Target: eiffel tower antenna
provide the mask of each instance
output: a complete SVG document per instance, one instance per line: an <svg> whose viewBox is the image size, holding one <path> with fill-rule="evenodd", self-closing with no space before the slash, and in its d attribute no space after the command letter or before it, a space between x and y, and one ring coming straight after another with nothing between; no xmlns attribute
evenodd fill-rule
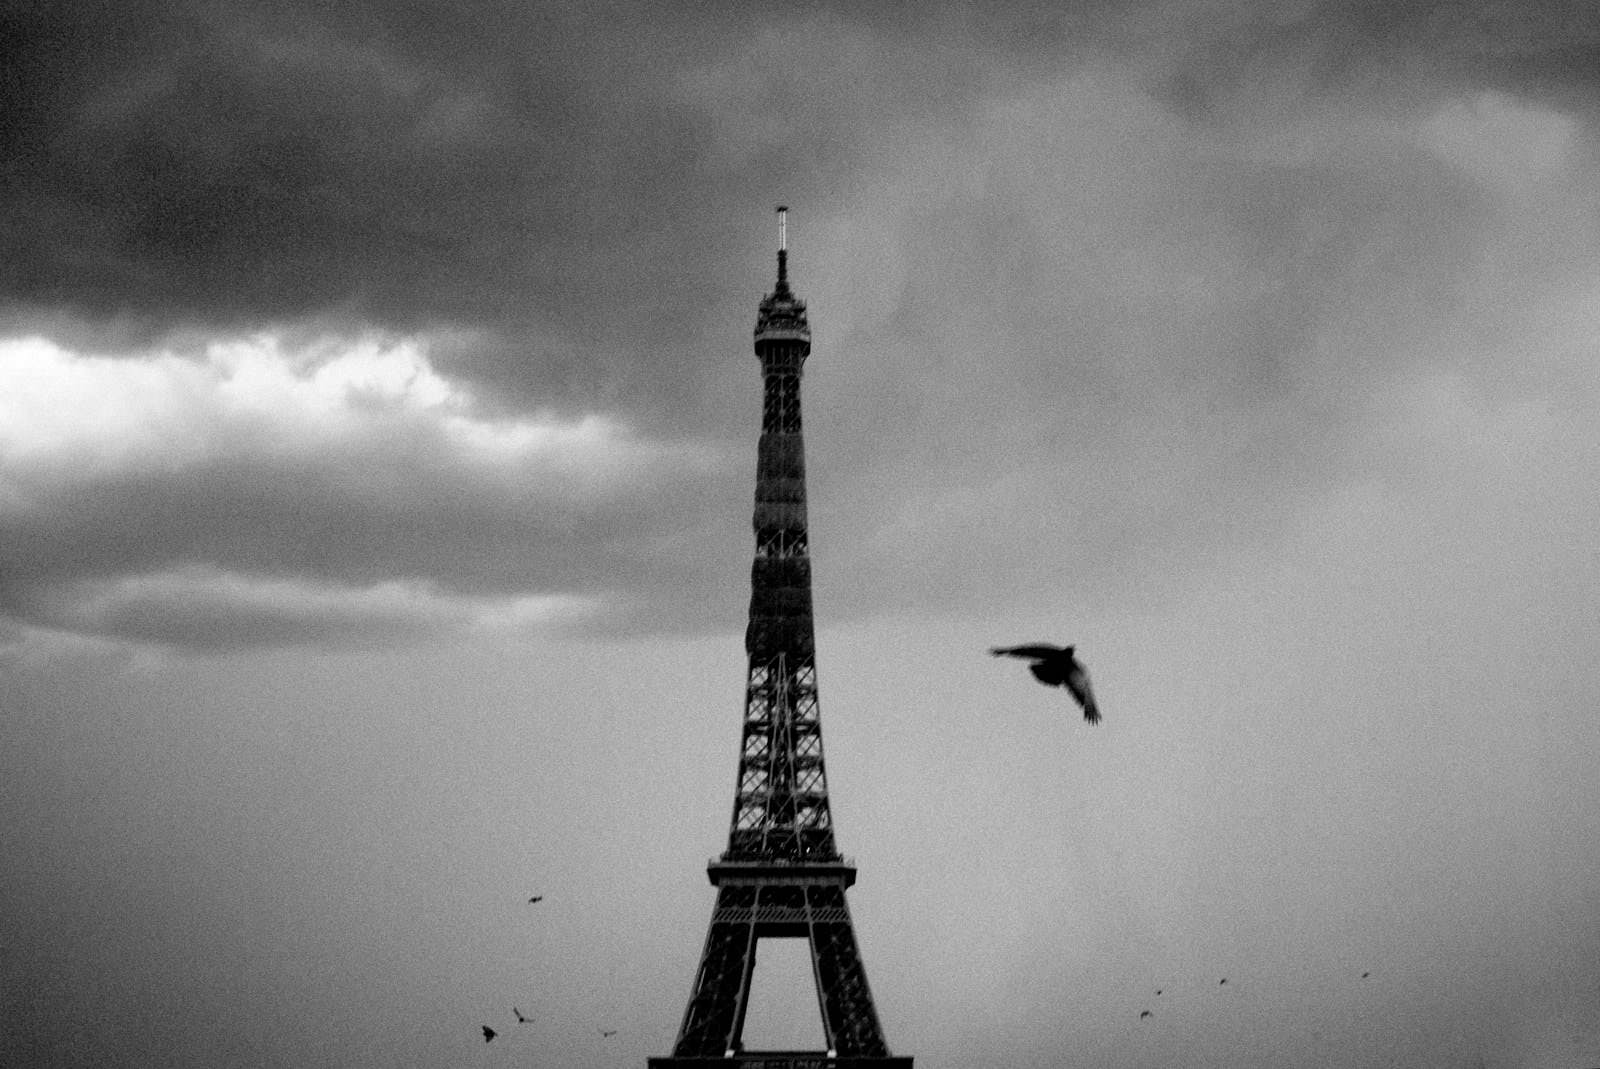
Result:
<svg viewBox="0 0 1600 1069"><path fill-rule="evenodd" d="M759 305L753 344L763 372L764 392L753 519L755 547L745 644L748 662L741 743L727 850L707 866L717 897L699 965L672 1056L648 1058L649 1069L823 1069L912 1069L912 1057L891 1057L881 1030L854 934L844 892L856 879L856 868L836 848L827 792L817 689L799 380L812 343L805 304L792 294L787 279L786 207L779 206L778 282ZM742 1037L758 943L764 938L804 937L809 944L826 1051L745 1052Z"/></svg>
<svg viewBox="0 0 1600 1069"><path fill-rule="evenodd" d="M786 226L787 206L780 205L776 209L779 227L778 266L777 281L773 297L790 295L787 277L787 249ZM799 304L801 320L804 320L804 302L796 302ZM760 328L758 323L757 333L759 338ZM808 343L806 352L810 352ZM766 308L766 301L761 307Z"/></svg>

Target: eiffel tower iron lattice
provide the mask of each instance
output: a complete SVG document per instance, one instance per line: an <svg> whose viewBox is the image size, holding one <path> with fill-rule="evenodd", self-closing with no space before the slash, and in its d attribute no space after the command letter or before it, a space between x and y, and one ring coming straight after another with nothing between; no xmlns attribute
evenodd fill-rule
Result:
<svg viewBox="0 0 1600 1069"><path fill-rule="evenodd" d="M748 670L736 790L727 850L707 868L718 895L693 986L672 1056L647 1059L652 1069L911 1069L913 1058L891 1056L880 1028L844 894L855 881L856 869L836 848L828 800L817 693L800 394L801 369L812 347L805 303L792 294L787 278L786 209L781 208L776 288L760 302L753 342L765 383L753 521L755 545L746 645ZM764 937L808 940L826 1051L744 1051L742 1039L758 945Z"/></svg>

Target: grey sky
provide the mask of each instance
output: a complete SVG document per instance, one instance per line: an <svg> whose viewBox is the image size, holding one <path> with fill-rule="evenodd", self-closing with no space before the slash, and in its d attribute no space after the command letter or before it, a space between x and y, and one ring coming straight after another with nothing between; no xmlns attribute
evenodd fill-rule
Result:
<svg viewBox="0 0 1600 1069"><path fill-rule="evenodd" d="M816 331L806 406L822 693L834 811L863 875L851 902L890 1044L931 1069L968 1063L1566 1067L1600 1064L1597 579L1600 269L1600 18L1588 4L1112 3L751 7L747 5L295 4L26 5L6 12L0 174L0 756L3 1061L42 1065L619 1064L669 1050L711 902L698 865L721 848L731 796L759 389L749 330L773 271L771 206L789 203L792 277ZM1108 717L1094 732L986 645L1076 640ZM485 1048L474 1030L516 1004L538 1018Z"/></svg>

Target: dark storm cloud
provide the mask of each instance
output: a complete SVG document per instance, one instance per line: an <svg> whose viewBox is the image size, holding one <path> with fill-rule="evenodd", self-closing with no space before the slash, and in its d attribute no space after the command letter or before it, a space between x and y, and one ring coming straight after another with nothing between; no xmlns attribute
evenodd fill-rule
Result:
<svg viewBox="0 0 1600 1069"><path fill-rule="evenodd" d="M747 332L772 268L765 214L778 199L795 204L793 272L818 334L809 392L818 547L830 547L846 616L900 600L1004 601L1062 567L1057 543L1102 566L1173 569L1276 521L1332 480L1370 397L1404 365L1455 366L1436 339L1457 318L1485 327L1574 262L1581 234L1548 258L1506 244L1521 223L1481 179L1427 147L1420 131L1443 108L1497 90L1515 105L1589 120L1600 27L1584 5L1466 3L1395 12L1381 3L822 6L760 10L743 5L277 4L11 7L6 14L6 155L0 166L0 305L15 331L43 331L85 350L145 353L176 338L377 328L423 335L440 370L480 386L485 410L613 414L663 448L746 440L757 391ZM540 484L460 483L406 453L346 457L358 470L386 472L382 493L316 463L305 471L249 451L174 471L104 472L7 519L10 562L31 593L9 593L10 611L49 622L49 593L194 567L362 588L399 576L458 594L612 591L656 627L704 617L704 590L737 571L748 472L726 468L580 501ZM1488 262L1514 281L1496 292L1478 274Z"/></svg>
<svg viewBox="0 0 1600 1069"><path fill-rule="evenodd" d="M767 208L780 188L801 195L818 180L792 181L794 160L846 174L865 107L805 97L795 70L780 70L756 103L782 136L720 156L714 83L701 103L685 98L684 79L776 25L730 9L671 13L623 5L321 5L278 3L248 8L194 4L121 12L107 22L45 4L17 11L8 27L17 55L8 92L15 107L4 175L7 300L22 313L66 307L90 319L154 334L184 323L232 328L320 313L401 329L444 320L502 334L516 350L531 336L569 340L500 375L596 390L593 351L608 348L650 361L617 377L649 381L629 401L661 394L682 404L686 360L701 353L697 326L722 293L746 300L751 284L729 242L744 243L748 200ZM870 110L891 111L929 104L912 86L873 95ZM921 77L920 86L945 85L948 71ZM860 35L846 27L825 32L845 42Z"/></svg>
<svg viewBox="0 0 1600 1069"><path fill-rule="evenodd" d="M1132 51L1155 86L1175 86L1174 106L1199 112L1282 61L1303 64L1314 82L1420 53L1472 72L1490 50L1516 68L1568 83L1584 76L1563 58L1594 38L1568 31L1574 6L1433 5L1426 16L1393 16L1380 4L1225 5L1185 18L1183 4L939 6L865 15L848 6L758 15L739 5L643 6L310 4L261 5L119 5L103 15L77 5L25 5L8 15L7 137L4 169L5 299L20 312L70 308L95 321L158 332L192 321L226 328L328 313L402 330L432 321L461 322L505 336L514 351L530 336L564 343L541 346L525 367L484 352L482 374L602 391L591 353L602 347L627 356L603 369L626 385L629 405L665 397L696 420L715 419L694 388L708 324L749 316L748 211L778 197L823 203L849 197L886 124L922 116L969 124L997 84L1059 70L1095 46Z"/></svg>
<svg viewBox="0 0 1600 1069"><path fill-rule="evenodd" d="M703 381L725 370L716 352L743 355L726 324L746 327L760 283L747 268L749 204L799 192L786 171L792 155L844 174L853 134L816 101L799 109L809 125L729 158L713 153L720 115L683 99L678 77L718 54L713 38L734 33L742 20L711 12L665 22L636 10L484 5L464 15L452 9L275 4L246 15L199 5L96 22L44 6L18 15L15 94L22 106L4 172L5 298L17 323L74 321L139 346L180 327L204 332L315 319L402 329L441 323L467 326L471 342L435 352L514 401L576 410L623 409L634 420L693 431L735 419L724 388ZM762 95L774 128L799 101L790 85Z"/></svg>
<svg viewBox="0 0 1600 1069"><path fill-rule="evenodd" d="M18 299L81 305L91 316L124 310L156 320L275 318L348 303L394 317L426 287L439 311L471 298L462 288L438 285L466 273L491 278L501 252L475 233L487 213L505 212L514 188L533 189L556 176L549 160L581 145L559 143L584 116L563 102L556 84L542 86L545 106L513 114L491 59L475 78L459 67L474 43L458 39L465 24L440 21L439 55L419 54L406 41L427 26L325 17L280 4L271 16L208 16L206 7L146 21L117 34L86 18L79 26L44 6L16 35L48 58L24 57L19 95L32 102L30 121L13 126L7 194L9 228L33 255L12 267L8 288Z"/></svg>
<svg viewBox="0 0 1600 1069"><path fill-rule="evenodd" d="M1600 39L1596 16L1584 5L1431 4L1423 14L1375 3L1221 5L1185 19L1184 5L1090 4L1056 15L1042 5L934 6L884 16L844 7L755 15L739 4L662 8L497 3L316 5L281 2L262 5L13 5L8 14L4 183L7 299L23 306L71 306L92 317L128 316L158 328L189 319L232 325L334 309L402 328L429 317L524 329L532 325L649 347L674 326L662 312L692 318L732 281L730 245L746 224L726 212L781 192L824 198L845 192L880 123L904 116L970 113L999 78L1057 69L1091 46L1153 49L1148 74L1192 87L1173 99L1192 109L1289 58L1306 66L1309 84L1333 83L1380 60L1425 56L1450 73L1563 86L1595 83L1594 66L1572 61ZM738 73L741 54L765 63L724 84L718 109L682 89L708 70ZM765 125L765 143L729 144L753 132L726 123L735 112Z"/></svg>

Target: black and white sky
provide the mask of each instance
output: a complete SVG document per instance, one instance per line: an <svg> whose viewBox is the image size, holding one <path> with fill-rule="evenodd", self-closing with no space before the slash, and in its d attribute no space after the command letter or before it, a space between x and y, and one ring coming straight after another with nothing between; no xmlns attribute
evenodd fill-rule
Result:
<svg viewBox="0 0 1600 1069"><path fill-rule="evenodd" d="M827 4L18 0L0 11L0 1064L38 1066L619 1066L669 1052L710 913L702 863L724 846L736 756L760 383L749 334L774 272L774 204L788 204L791 276L815 332L805 394L822 707L838 836L860 867L854 919L890 1046L920 1064L1543 1069L1600 1066L1600 254L1600 7L1577 0ZM983 651L1017 641L1077 642L1107 719L1086 729L1068 702ZM810 1042L799 1018L768 1004L750 1022L774 1046Z"/></svg>

